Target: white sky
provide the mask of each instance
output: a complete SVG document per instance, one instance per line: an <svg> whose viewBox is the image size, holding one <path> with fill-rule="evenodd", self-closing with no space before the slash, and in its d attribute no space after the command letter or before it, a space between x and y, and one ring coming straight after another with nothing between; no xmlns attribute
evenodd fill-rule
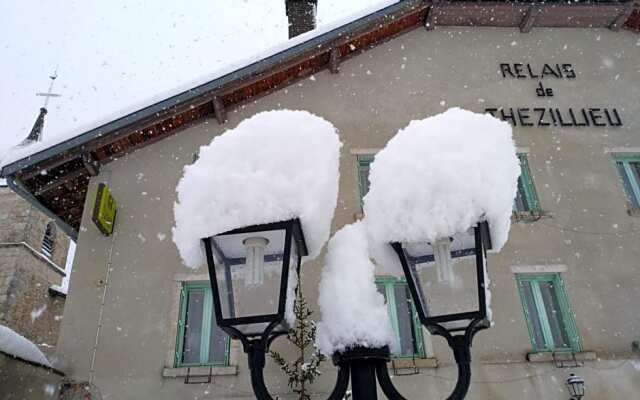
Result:
<svg viewBox="0 0 640 400"><path fill-rule="evenodd" d="M48 77L57 65L59 76L53 91L63 96L51 99L44 129L44 140L59 136L141 102L145 99L213 73L217 70L287 40L287 23L284 0L194 0L183 2L173 0L135 1L65 1L23 0L16 2L5 0L2 4L2 20L0 24L0 148L0 154L26 137L43 102L43 98L34 96L36 92L46 92L49 82ZM318 0L318 26L325 24L380 2L380 0Z"/></svg>

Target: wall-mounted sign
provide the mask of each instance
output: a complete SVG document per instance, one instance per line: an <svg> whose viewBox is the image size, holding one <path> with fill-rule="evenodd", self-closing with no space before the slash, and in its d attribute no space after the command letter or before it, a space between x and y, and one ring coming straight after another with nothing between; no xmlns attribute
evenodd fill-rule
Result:
<svg viewBox="0 0 640 400"><path fill-rule="evenodd" d="M110 193L108 186L101 182L98 187L92 218L93 221L101 232L108 237L113 231L117 208L117 203Z"/></svg>
<svg viewBox="0 0 640 400"><path fill-rule="evenodd" d="M623 125L622 119L617 109L609 107L571 107L565 108L525 106L521 107L497 107L485 108L485 112L510 123L514 126L544 127L549 126L574 127L603 127L607 126L618 127ZM577 76L573 65L568 63L556 64L545 64L541 66L519 63L501 63L499 67L502 78L511 79L536 80L537 84L533 90L537 97L548 98L554 97L557 91L550 87L550 80L574 80Z"/></svg>

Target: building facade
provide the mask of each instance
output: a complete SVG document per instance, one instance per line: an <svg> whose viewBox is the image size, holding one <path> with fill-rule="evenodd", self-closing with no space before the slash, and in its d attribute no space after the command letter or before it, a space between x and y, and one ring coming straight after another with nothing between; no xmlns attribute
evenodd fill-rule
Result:
<svg viewBox="0 0 640 400"><path fill-rule="evenodd" d="M57 342L59 328L62 319L66 294L61 290L65 272L65 263L70 239L65 233L60 231L55 222L4 185L0 187L0 209L2 213L0 220L0 323L10 328L36 343L45 354L53 355Z"/></svg>
<svg viewBox="0 0 640 400"><path fill-rule="evenodd" d="M57 351L59 368L75 380L93 382L108 399L185 397L227 399L253 398L245 356L239 343L227 339L213 323L206 265L195 271L183 266L171 238L175 189L185 166L192 163L200 148L228 128L261 111L277 109L305 109L335 124L342 142L338 204L332 224L333 231L362 217L361 199L367 190L368 164L393 135L412 120L425 118L454 106L491 114L512 124L522 170L509 241L501 253L488 255L495 326L476 335L473 348L473 377L468 399L568 399L564 382L571 371L586 378L588 398L634 398L640 390L638 344L640 337L640 264L638 207L640 203L640 36L628 30L612 30L625 9L610 10L591 4L591 13L581 11L567 21L548 20L550 8L533 24L525 6L515 27L494 10L498 22L460 26L474 15L456 16L412 1L370 17L369 32L357 21L341 34L342 45L324 46L321 53L302 61L293 54L270 74L219 84L201 108L188 108L188 100L154 119L113 121L114 127L128 121L132 133L126 145L120 130L107 145L103 136L87 139L75 159L58 149L31 159L32 164L5 166L4 173L23 194L37 192L29 183L37 171L77 163L83 171L63 183L84 184L81 213L50 211L78 233L78 249ZM447 343L417 326L403 281L379 272L376 284L386 298L399 349L390 365L397 389L408 398L446 398L456 382L456 367ZM113 235L105 236L91 220L99 183L107 184L119 205ZM316 308L322 256L302 268L302 286L310 305ZM273 397L294 398L281 371L270 361L264 373ZM313 387L315 399L325 398L334 385L335 369L326 361L323 374ZM247 85L262 86L268 95L239 100ZM154 141L169 121L180 133ZM282 339L273 344L286 357L295 353ZM295 69L296 83L277 77ZM55 184L31 181L34 186L49 188ZM47 194L33 197L46 207ZM345 55L356 48L363 53L350 58ZM56 196L66 196L62 182L57 190ZM606 23L598 19L611 11ZM153 144L142 144L145 134Z"/></svg>

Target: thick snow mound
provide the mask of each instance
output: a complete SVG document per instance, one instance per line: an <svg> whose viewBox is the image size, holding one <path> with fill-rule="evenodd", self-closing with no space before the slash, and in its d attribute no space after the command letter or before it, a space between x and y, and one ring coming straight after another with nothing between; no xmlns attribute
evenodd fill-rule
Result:
<svg viewBox="0 0 640 400"><path fill-rule="evenodd" d="M414 120L405 128L399 131L376 156L370 168L370 189L364 200L364 212L367 229L374 243L431 241L465 231L479 221L487 220L490 226L493 249L500 250L508 238L513 203L516 193L520 169L510 125L487 114L479 114L457 108L452 108L443 113L421 120ZM383 256L382 264L392 258Z"/></svg>
<svg viewBox="0 0 640 400"><path fill-rule="evenodd" d="M322 353L328 356L354 346L381 347L387 345L391 347L395 344L394 337L383 296L378 292L374 283L374 266L370 260L367 237L361 222L344 227L333 236L329 244L320 284L319 299L322 321L318 323L317 345Z"/></svg>
<svg viewBox="0 0 640 400"><path fill-rule="evenodd" d="M176 189L178 200L174 205L175 226L173 230L173 239L186 266L197 268L206 263L200 239L246 226L287 220L298 217L301 222L309 252L308 258L316 257L329 236L331 222L337 201L339 156L341 145L336 130L331 123L306 111L279 110L259 113L242 122L236 127L215 138L208 146L201 147L198 161L184 168L184 173Z"/></svg>
<svg viewBox="0 0 640 400"><path fill-rule="evenodd" d="M6 326L0 325L0 351L13 356L29 361L50 367L51 366L45 355L41 352L35 344Z"/></svg>

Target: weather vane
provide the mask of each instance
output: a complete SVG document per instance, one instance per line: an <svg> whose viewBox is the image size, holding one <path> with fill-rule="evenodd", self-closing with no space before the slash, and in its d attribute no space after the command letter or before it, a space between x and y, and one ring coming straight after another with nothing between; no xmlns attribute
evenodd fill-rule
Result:
<svg viewBox="0 0 640 400"><path fill-rule="evenodd" d="M57 72L58 68L56 65L56 68L53 74L48 77L52 80L46 93L41 93L43 92L36 93L36 96L41 96L45 97L43 108L46 109L48 105L49 99L52 97L59 97L62 95L58 94L52 93L53 86L55 82L55 79L58 77Z"/></svg>

